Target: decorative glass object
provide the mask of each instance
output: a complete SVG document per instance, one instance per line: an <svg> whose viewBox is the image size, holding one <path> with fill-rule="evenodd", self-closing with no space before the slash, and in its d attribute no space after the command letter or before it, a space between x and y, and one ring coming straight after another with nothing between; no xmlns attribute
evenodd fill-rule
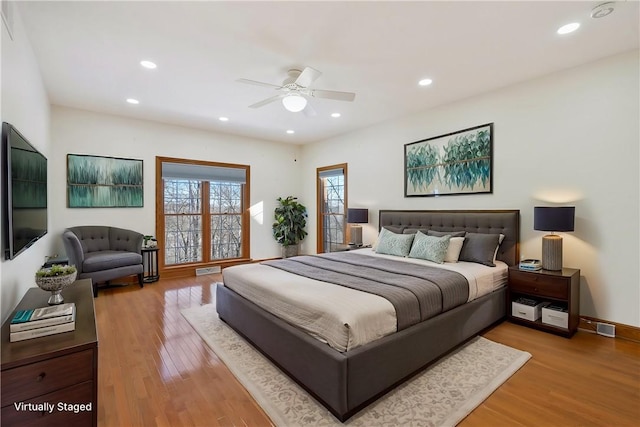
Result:
<svg viewBox="0 0 640 427"><path fill-rule="evenodd" d="M49 268L44 268L36 272L35 280L37 285L43 290L51 292L51 296L48 301L49 305L63 304L64 300L61 294L62 290L67 286L71 284L76 280L77 274L76 268L72 266L53 265Z"/></svg>

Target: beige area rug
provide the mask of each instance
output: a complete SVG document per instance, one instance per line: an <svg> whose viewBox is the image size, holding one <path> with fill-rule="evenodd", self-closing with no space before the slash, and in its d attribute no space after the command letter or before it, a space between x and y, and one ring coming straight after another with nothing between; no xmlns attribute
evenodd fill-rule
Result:
<svg viewBox="0 0 640 427"><path fill-rule="evenodd" d="M474 338L465 345L371 404L343 424L305 391L276 367L228 326L219 319L213 303L203 306L183 310L183 315L199 334L244 386L268 415L276 426L282 427L315 426L338 426L342 425L367 427L378 426L455 426L480 404L515 372L527 362L531 354L479 337Z"/></svg>

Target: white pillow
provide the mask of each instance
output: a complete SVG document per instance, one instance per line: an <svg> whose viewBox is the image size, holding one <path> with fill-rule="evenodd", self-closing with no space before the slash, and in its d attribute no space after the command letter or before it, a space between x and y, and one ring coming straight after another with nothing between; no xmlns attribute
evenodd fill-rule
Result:
<svg viewBox="0 0 640 427"><path fill-rule="evenodd" d="M452 237L449 242L448 248L444 258L444 262L457 263L464 241L464 237Z"/></svg>
<svg viewBox="0 0 640 427"><path fill-rule="evenodd" d="M498 245L496 248L494 255L493 261L495 264L496 260L497 254L499 248L505 237L505 235L503 234L499 234L499 240Z"/></svg>

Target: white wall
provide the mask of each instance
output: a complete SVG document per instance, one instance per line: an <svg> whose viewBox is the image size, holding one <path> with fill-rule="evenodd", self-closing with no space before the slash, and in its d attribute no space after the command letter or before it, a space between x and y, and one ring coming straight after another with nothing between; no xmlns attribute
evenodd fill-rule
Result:
<svg viewBox="0 0 640 427"><path fill-rule="evenodd" d="M50 159L49 122L50 118L49 103L33 51L25 32L17 8L13 7L14 16L13 41L9 36L3 23L0 28L1 48L1 108L0 113L2 120L15 126L30 142L37 149ZM22 297L28 288L35 286L33 278L37 269L42 265L49 250L52 239L50 232L24 252L12 260L4 260L4 252L0 257L0 279L1 320L5 320ZM4 230L0 227L0 242L4 239ZM48 190L48 198L51 199L51 185ZM51 212L49 212L49 226L51 226ZM4 223L4 218L0 218L0 224ZM49 166L49 180L52 174Z"/></svg>
<svg viewBox="0 0 640 427"><path fill-rule="evenodd" d="M269 142L157 123L95 113L55 106L52 110L51 138L54 149L50 158L53 196L50 200L53 222L50 233L54 237L57 252L64 253L64 248L60 237L63 230L69 226L102 224L131 229L146 234L155 235L155 156L202 160L250 165L252 218L251 225L251 257L258 259L279 256L279 247L271 235L271 228L277 196L298 195L302 189L298 179L300 175L299 146ZM144 208L66 208L66 154L81 154L142 159L144 171Z"/></svg>
<svg viewBox="0 0 640 427"><path fill-rule="evenodd" d="M640 131L638 50L459 102L306 146L303 151L303 198L315 201L315 172L317 167L348 162L348 198L350 207L369 207L371 223L365 227L364 243L374 241L377 234L377 211L383 209L521 209L521 256L540 258L542 232L533 231L533 206L558 204L576 206L576 231L564 234L564 266L581 269L581 314L640 327L639 222L639 151ZM494 159L493 194L413 198L403 198L403 144L490 122L494 122ZM314 232L304 242L308 252L317 247ZM310 228L316 227L315 206L311 206Z"/></svg>

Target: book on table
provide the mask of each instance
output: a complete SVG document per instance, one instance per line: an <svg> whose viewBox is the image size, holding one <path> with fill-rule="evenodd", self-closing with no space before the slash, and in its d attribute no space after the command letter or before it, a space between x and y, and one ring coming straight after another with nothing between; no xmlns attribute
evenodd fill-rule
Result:
<svg viewBox="0 0 640 427"><path fill-rule="evenodd" d="M33 338L71 331L75 329L75 322L76 308L74 303L67 303L55 306L24 310L21 310L16 313L10 323L10 341L13 342Z"/></svg>
<svg viewBox="0 0 640 427"><path fill-rule="evenodd" d="M15 332L10 332L10 342L15 342L20 341L52 335L75 330L75 321L65 323L51 326L47 326L39 328L34 329Z"/></svg>

